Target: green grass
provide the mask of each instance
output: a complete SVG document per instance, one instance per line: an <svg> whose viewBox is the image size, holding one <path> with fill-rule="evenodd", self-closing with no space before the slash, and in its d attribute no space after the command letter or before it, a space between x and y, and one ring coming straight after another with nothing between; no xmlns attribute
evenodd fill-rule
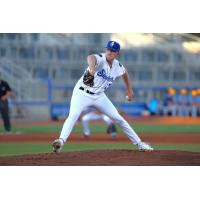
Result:
<svg viewBox="0 0 200 200"><path fill-rule="evenodd" d="M188 133L188 132L200 134L200 125L155 125L131 124L134 130L139 133L170 133L168 134L175 133ZM58 133L61 131L62 125L56 125L48 124L50 125L34 126L19 126L13 127L13 131L15 132L20 131L28 134L31 133ZM96 124L90 124L91 132L101 133L105 133L106 129L106 125L104 124L94 125ZM74 133L82 132L82 128L81 124L79 124L75 126L73 130ZM118 127L118 131L121 132L122 132L121 128ZM0 131L1 132L3 132L3 128L1 126Z"/></svg>
<svg viewBox="0 0 200 200"><path fill-rule="evenodd" d="M148 132L155 133L188 133L190 132L195 133L199 133L200 135L200 125L134 125L136 126L131 126L137 131L144 133L150 133Z"/></svg>
<svg viewBox="0 0 200 200"><path fill-rule="evenodd" d="M26 143L0 143L0 156L15 155L31 154L44 153L48 153L52 151L51 144L43 143L45 144L37 143L32 144ZM137 133L143 133L148 134L153 133L157 133L161 134L166 133L170 134L177 133L191 133L200 134L200 125L150 125L136 124L132 124L132 126ZM91 144L73 144L69 143L64 146L64 151L81 151L85 150L106 149L135 149L135 146L131 144ZM63 124L48 124L50 125L34 126L14 126L13 129L14 132L20 131L26 134L34 133L37 134L60 133ZM160 150L182 150L200 152L200 144L188 145L168 145L161 144L163 145L154 145L155 149ZM95 132L101 134L105 134L106 128L106 124L100 124L96 125L91 123L91 132ZM80 123L74 127L73 131L75 134L82 132L82 127ZM0 127L0 132L2 132L4 128ZM118 132L122 132L122 131L118 126Z"/></svg>
<svg viewBox="0 0 200 200"><path fill-rule="evenodd" d="M27 144L21 143L6 143L1 144L0 142L0 156L22 155L33 154L44 153L48 153L52 152L52 149L51 144L35 144L25 143ZM106 149L136 149L135 145L129 144L91 144L70 144L70 143L65 145L63 151L67 152L76 151L82 151ZM153 145L156 151L157 150L180 150L185 151L200 152L200 144L196 145L167 145L161 144L159 145Z"/></svg>

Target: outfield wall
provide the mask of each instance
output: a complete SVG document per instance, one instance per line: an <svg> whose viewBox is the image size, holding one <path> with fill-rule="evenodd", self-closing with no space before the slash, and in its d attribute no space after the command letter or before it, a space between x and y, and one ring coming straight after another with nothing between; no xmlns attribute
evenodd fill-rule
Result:
<svg viewBox="0 0 200 200"><path fill-rule="evenodd" d="M71 97L74 86L70 85L62 86L64 85L54 85L51 81L47 79L48 80L43 80L43 90L45 90L45 94L42 98L38 99L37 96L32 95L32 99L24 100L16 98L16 99L10 99L11 115L13 118L26 119L32 119L30 120L39 119L41 120L65 118L68 115ZM125 98L125 94L126 88L123 86L113 85L106 93L108 96L118 109L120 111L132 116L136 116L147 115L149 114L148 109L149 101L156 100L154 107L157 106L156 110L157 109L162 109L163 100L167 93L167 88L162 86L152 87L148 86L138 87L137 86L133 88L134 92L134 100L131 102L127 102ZM35 94L37 94L37 87L34 90ZM42 91L39 87L38 91ZM176 88L177 90L182 88ZM188 87L185 88L193 89Z"/></svg>

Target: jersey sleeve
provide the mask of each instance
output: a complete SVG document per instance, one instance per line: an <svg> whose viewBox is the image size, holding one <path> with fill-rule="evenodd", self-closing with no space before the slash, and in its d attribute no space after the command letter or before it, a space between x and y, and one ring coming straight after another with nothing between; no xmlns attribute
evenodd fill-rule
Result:
<svg viewBox="0 0 200 200"><path fill-rule="evenodd" d="M118 65L119 63L118 71L118 75L116 76L122 76L126 71L125 67L119 62Z"/></svg>
<svg viewBox="0 0 200 200"><path fill-rule="evenodd" d="M97 71L100 67L103 60L103 55L101 54L94 54L97 60L96 70L97 68Z"/></svg>

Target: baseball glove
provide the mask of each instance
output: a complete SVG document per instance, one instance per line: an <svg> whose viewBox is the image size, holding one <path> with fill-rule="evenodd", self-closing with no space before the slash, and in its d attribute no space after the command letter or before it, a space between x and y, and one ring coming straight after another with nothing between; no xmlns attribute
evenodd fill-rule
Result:
<svg viewBox="0 0 200 200"><path fill-rule="evenodd" d="M116 127L112 122L107 128L106 132L108 133L106 134L116 133L117 131Z"/></svg>
<svg viewBox="0 0 200 200"><path fill-rule="evenodd" d="M88 86L92 87L94 84L94 76L90 74L88 70L84 73L83 79L83 83Z"/></svg>

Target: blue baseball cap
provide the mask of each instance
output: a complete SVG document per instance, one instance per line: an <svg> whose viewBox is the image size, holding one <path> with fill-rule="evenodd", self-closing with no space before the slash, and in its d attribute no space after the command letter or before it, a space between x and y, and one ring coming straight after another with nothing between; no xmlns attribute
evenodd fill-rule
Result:
<svg viewBox="0 0 200 200"><path fill-rule="evenodd" d="M114 41L108 41L106 48L109 49L113 50L111 51L119 52L120 50L120 44Z"/></svg>

